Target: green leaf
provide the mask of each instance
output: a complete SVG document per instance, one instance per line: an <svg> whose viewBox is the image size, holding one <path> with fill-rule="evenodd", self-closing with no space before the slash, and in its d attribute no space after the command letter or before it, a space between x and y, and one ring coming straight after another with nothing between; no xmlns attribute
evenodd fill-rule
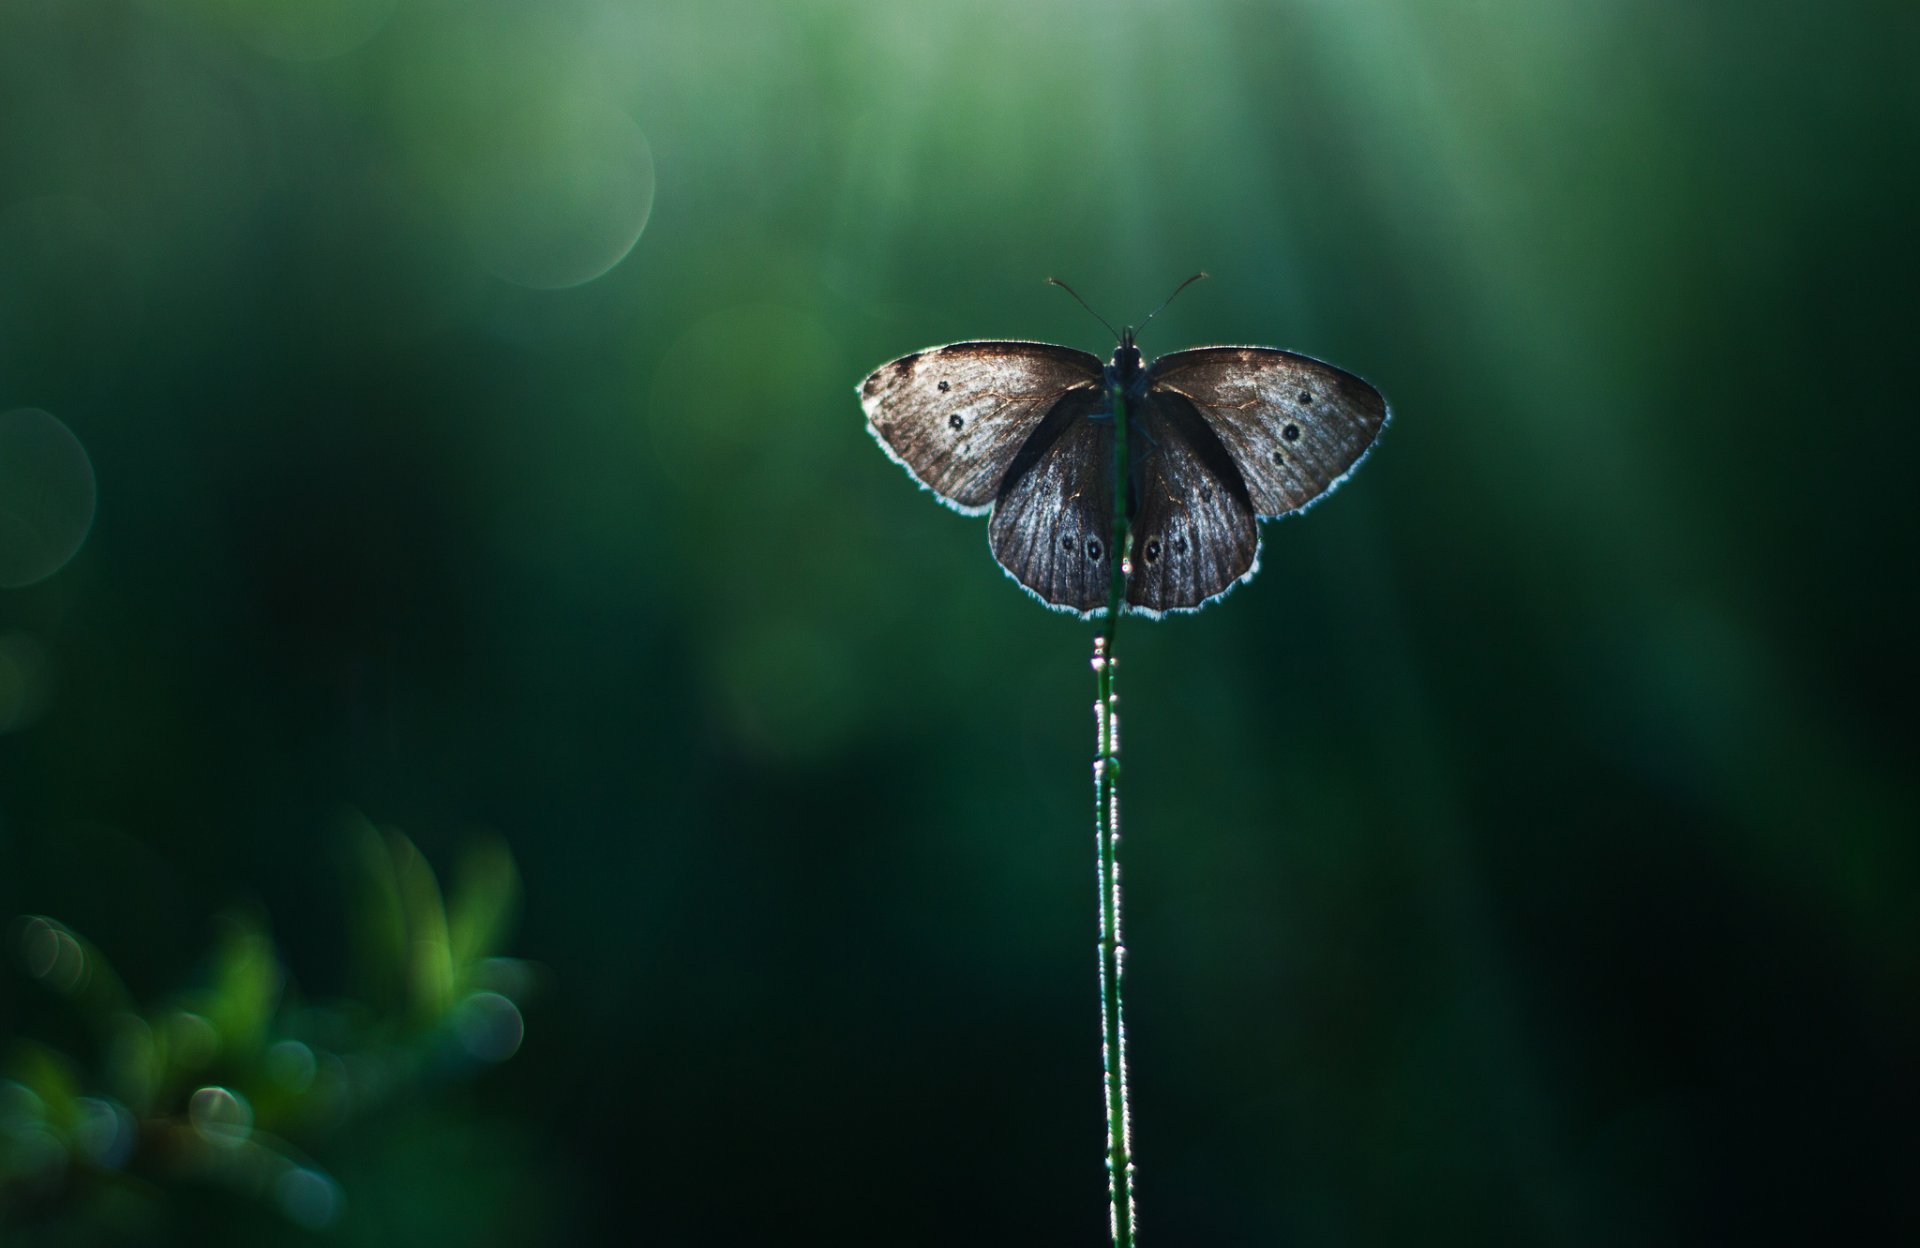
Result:
<svg viewBox="0 0 1920 1248"><path fill-rule="evenodd" d="M449 925L454 970L463 986L468 986L476 966L498 950L517 914L521 896L520 879L511 853L502 839L494 837L468 847L457 865L450 906Z"/></svg>
<svg viewBox="0 0 1920 1248"><path fill-rule="evenodd" d="M236 1060L251 1061L261 1053L284 978L273 943L256 920L235 918L227 921L216 957L213 983L202 1012L220 1038L222 1052Z"/></svg>
<svg viewBox="0 0 1920 1248"><path fill-rule="evenodd" d="M410 840L396 832L388 832L388 841L405 915L408 944L406 964L408 969L409 1001L418 1020L436 1025L451 1007L455 995L452 952L446 913L436 876L430 865Z"/></svg>

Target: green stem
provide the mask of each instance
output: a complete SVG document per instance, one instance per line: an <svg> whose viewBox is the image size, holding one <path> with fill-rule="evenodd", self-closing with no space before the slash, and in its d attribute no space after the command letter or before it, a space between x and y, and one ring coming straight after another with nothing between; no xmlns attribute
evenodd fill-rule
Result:
<svg viewBox="0 0 1920 1248"><path fill-rule="evenodd" d="M1129 468L1127 440L1128 426L1125 396L1122 386L1115 385L1109 388L1114 427L1114 462L1112 548L1113 557L1103 641L1111 652L1125 594L1130 541L1127 511Z"/></svg>
<svg viewBox="0 0 1920 1248"><path fill-rule="evenodd" d="M1121 389L1111 389L1114 424L1114 506L1112 575L1104 629L1095 639L1092 665L1096 675L1097 755L1093 766L1096 785L1096 841L1100 904L1099 942L1103 1048L1108 1122L1108 1158L1111 1232L1115 1248L1134 1248L1135 1222L1122 982L1125 952L1120 928L1121 890L1119 867L1119 723L1113 643L1124 598L1129 537L1127 515L1128 471L1126 406Z"/></svg>

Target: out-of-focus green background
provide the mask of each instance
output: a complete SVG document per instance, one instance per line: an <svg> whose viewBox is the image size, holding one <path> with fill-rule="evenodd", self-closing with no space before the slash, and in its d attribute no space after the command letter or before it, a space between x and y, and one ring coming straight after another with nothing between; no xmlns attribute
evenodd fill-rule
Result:
<svg viewBox="0 0 1920 1248"><path fill-rule="evenodd" d="M312 1234L252 1197L181 1184L130 1224L38 1211L34 1234L235 1242L1088 1244L1105 1234L1092 862L1088 626L1040 610L989 561L984 525L936 507L867 438L853 386L891 356L962 337L1027 336L1105 352L1107 335L1041 277L1067 277L1114 321L1137 319L1191 270L1214 273L1151 326L1148 354L1219 340L1288 346L1369 376L1396 414L1367 468L1310 518L1268 525L1258 579L1201 615L1123 626L1130 1012L1144 1242L1168 1245L1892 1243L1918 1226L1920 986L1913 592L1915 10L1749 3L835 3L438 0L12 0L0 9L0 409L1 569L0 635L0 916L53 915L94 943L142 1002L201 983L225 913L262 915L302 993L350 993L340 811L400 827L436 862L496 834L517 859L525 900L509 950L540 968L517 1056L310 1145L344 1193L343 1215ZM10 945L0 984L0 1051L85 1048Z"/></svg>

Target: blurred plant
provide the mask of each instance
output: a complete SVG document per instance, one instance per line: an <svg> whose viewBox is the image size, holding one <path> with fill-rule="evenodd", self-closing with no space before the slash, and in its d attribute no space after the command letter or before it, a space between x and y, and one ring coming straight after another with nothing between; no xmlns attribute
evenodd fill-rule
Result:
<svg viewBox="0 0 1920 1248"><path fill-rule="evenodd" d="M260 917L227 916L204 985L143 1013L99 950L54 918L30 915L17 920L12 944L28 975L65 999L96 1042L90 1064L48 1045L15 1037L0 1061L0 1229L78 1221L135 1226L142 1211L184 1187L225 1189L267 1202L295 1224L315 1230L335 1222L345 1206L341 1185L305 1151L402 1092L453 1080L513 1056L523 1036L520 1001L532 980L527 964L495 955L519 904L518 872L504 844L486 841L465 851L446 902L432 868L407 837L354 819L351 829L353 998L321 1003L301 1000Z"/></svg>

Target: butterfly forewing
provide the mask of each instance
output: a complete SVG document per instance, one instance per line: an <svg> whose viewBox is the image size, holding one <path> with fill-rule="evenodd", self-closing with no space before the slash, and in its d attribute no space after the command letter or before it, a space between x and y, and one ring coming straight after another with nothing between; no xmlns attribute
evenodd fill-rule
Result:
<svg viewBox="0 0 1920 1248"><path fill-rule="evenodd" d="M1269 348L1213 347L1178 352L1156 359L1148 373L1148 393L1184 397L1204 417L1237 464L1256 515L1271 518L1304 508L1338 484L1369 450L1389 416L1385 400L1369 383L1338 368L1304 356Z"/></svg>
<svg viewBox="0 0 1920 1248"><path fill-rule="evenodd" d="M1259 347L1205 347L1161 357L1141 377L1130 332L1116 354L1110 379L1130 392L1128 507L1132 557L1126 588L1128 607L1153 614L1202 606L1252 575L1258 559L1258 520L1304 509L1339 484L1368 452L1390 416L1385 401L1369 383L1341 369L1295 353ZM980 341L941 346L902 357L871 373L859 388L870 431L894 459L947 503L971 515L993 510L988 532L994 557L1012 576L1050 605L1090 615L1107 606L1112 565L1114 423L1107 391L1109 372L1096 357L1065 347L1022 341Z"/></svg>
<svg viewBox="0 0 1920 1248"><path fill-rule="evenodd" d="M1231 588L1254 571L1258 548L1258 526L1245 483L1228 452L1190 402L1178 395L1150 393L1131 408L1129 439L1135 489L1128 604L1153 613L1196 608Z"/></svg>
<svg viewBox="0 0 1920 1248"><path fill-rule="evenodd" d="M1085 613L1105 607L1111 579L1113 421L1093 418L1104 406L1103 396L1091 389L1074 393L1055 405L1012 462L994 504L989 529L992 554L1009 574L1050 605Z"/></svg>
<svg viewBox="0 0 1920 1248"><path fill-rule="evenodd" d="M1102 379L1102 362L1090 354L1050 344L1010 341L953 343L904 356L872 372L859 390L871 433L907 471L951 505L972 515L989 508L1017 454L1052 409L1069 395L1097 393Z"/></svg>

